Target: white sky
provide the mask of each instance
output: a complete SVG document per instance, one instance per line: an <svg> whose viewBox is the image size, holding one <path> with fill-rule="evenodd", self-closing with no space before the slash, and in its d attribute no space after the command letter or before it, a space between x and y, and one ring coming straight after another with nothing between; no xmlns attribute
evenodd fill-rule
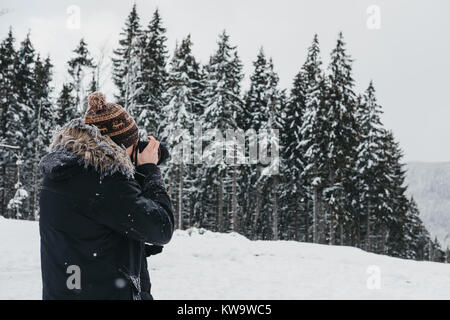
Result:
<svg viewBox="0 0 450 320"><path fill-rule="evenodd" d="M194 44L193 52L201 62L206 62L215 49L218 34L225 28L230 35L232 44L237 45L246 75L245 88L259 47L263 46L267 55L273 57L282 88L291 88L291 82L305 60L306 50L316 32L319 36L323 59L326 64L339 31L343 31L349 52L355 60L353 69L358 91L365 90L370 80L374 80L378 99L384 110L383 123L392 130L405 152L405 161L450 161L450 148L445 147L450 139L449 121L450 113L448 98L450 67L450 0L385 0L312 0L308 1L292 0L233 0L221 1L217 0L101 1L43 1L1 0L0 9L7 9L7 13L0 16L0 38L4 39L11 24L18 45L30 28L32 41L38 51L45 55L49 53L55 66L55 84L58 88L66 76L66 62L71 56L71 52L82 37L86 40L92 53L96 56L103 45L110 49L117 45L118 35L132 6L136 1L142 24L147 25L156 7L160 9L164 24L167 29L169 52L172 53L175 43L190 33ZM65 27L68 17L67 8L71 5L77 5L81 10L81 28L76 30ZM369 16L366 11L370 5L378 5L381 15L381 28L377 30L369 29L366 23ZM105 92L110 93L112 85L104 85Z"/></svg>

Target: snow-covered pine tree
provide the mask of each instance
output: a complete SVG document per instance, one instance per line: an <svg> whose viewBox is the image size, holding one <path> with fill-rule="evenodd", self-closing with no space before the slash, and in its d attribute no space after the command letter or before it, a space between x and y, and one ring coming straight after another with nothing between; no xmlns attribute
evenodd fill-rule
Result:
<svg viewBox="0 0 450 320"><path fill-rule="evenodd" d="M448 263L446 264L450 263L450 248L448 245L445 252L445 263Z"/></svg>
<svg viewBox="0 0 450 320"><path fill-rule="evenodd" d="M112 67L113 80L118 90L116 97L117 102L128 111L130 110L128 104L130 93L130 85L134 85L130 82L135 76L129 74L131 64L133 57L135 60L134 64L136 68L136 60L140 58L135 56L137 48L136 49L136 44L141 44L142 34L142 28L140 24L140 19L137 13L136 4L134 4L131 11L126 20L125 25L120 34L119 47L113 51L114 57L112 58L113 68ZM140 60L138 65L140 69Z"/></svg>
<svg viewBox="0 0 450 320"><path fill-rule="evenodd" d="M256 59L253 63L254 67L253 73L250 77L250 87L244 98L246 115L243 121L245 121L244 126L246 130L253 130L257 134L262 127L265 127L268 119L268 100L267 91L269 87L269 81L268 64L262 47L260 49ZM251 164L246 168L248 171L246 175L248 183L246 190L246 196L253 201L249 203L254 204L245 209L250 210L248 213L253 213L253 216L248 218L251 228L249 231L252 238L257 238L261 233L263 222L261 219L261 214L263 203L263 186L260 180L262 168L262 164L258 162L255 164ZM256 135L249 135L249 139L256 139ZM249 144L258 142L256 141L249 141Z"/></svg>
<svg viewBox="0 0 450 320"><path fill-rule="evenodd" d="M7 37L0 43L0 112L0 139L1 143L15 147L19 147L20 133L20 110L17 101L16 87L15 86L17 53L14 47L15 38L10 27ZM1 172L0 176L1 182L1 196L0 203L2 216L7 216L6 208L9 200L14 196L14 190L13 188L16 178L14 173L15 163L14 159L15 149L1 146L0 149L0 158Z"/></svg>
<svg viewBox="0 0 450 320"><path fill-rule="evenodd" d="M383 135L382 139L384 155L383 154L384 163L382 169L386 171L379 175L385 177L382 189L389 200L386 207L381 210L374 223L374 233L378 236L378 240L373 251L380 253L403 258L407 250L407 242L403 227L405 223L408 209L408 199L406 196L406 188L405 183L406 171L402 162L403 154L391 131L386 131Z"/></svg>
<svg viewBox="0 0 450 320"><path fill-rule="evenodd" d="M166 30L163 26L161 16L158 9L154 12L152 19L143 34L142 46L142 88L143 92L139 102L139 108L138 125L149 134L157 136L165 129L161 125L164 121L164 113L161 108L168 103L164 99L164 94L166 90L167 74L166 65L168 57L168 52L166 46Z"/></svg>
<svg viewBox="0 0 450 320"><path fill-rule="evenodd" d="M341 31L338 36L336 47L332 50L329 68L328 111L326 116L329 122L325 129L328 134L326 146L327 154L327 160L324 167L328 175L327 186L324 191L324 199L329 219L329 244L336 244L335 232L339 225L339 241L341 245L345 245L344 230L354 218L357 208L353 208L356 196L354 188L354 178L356 174L353 170L356 158L357 136L357 130L355 117L356 99L353 89L354 85L352 74L352 60L346 51L344 39Z"/></svg>
<svg viewBox="0 0 450 320"><path fill-rule="evenodd" d="M88 95L99 90L99 85L97 79L98 79L95 71L93 71L92 74L90 82L88 88Z"/></svg>
<svg viewBox="0 0 450 320"><path fill-rule="evenodd" d="M278 219L278 238L281 240L289 239L288 235L290 228L289 222L292 217L292 215L288 207L291 196L291 191L290 187L291 179L289 176L289 168L286 160L285 147L284 143L288 134L286 127L286 112L289 101L288 94L286 89L282 89L280 92L280 121L282 125L279 131L279 146L280 166L279 168L280 172L278 182L279 183L278 190L278 198L277 196L279 210Z"/></svg>
<svg viewBox="0 0 450 320"><path fill-rule="evenodd" d="M362 97L358 101L358 108L357 113L359 133L358 135L359 143L357 150L358 154L356 165L358 173L357 184L359 192L360 214L356 216L356 234L358 245L361 243L361 230L365 230L365 237L364 246L367 251L371 251L371 230L372 220L381 216L380 210L384 210L388 207L386 195L384 188L383 181L386 177L386 170L383 170L383 148L382 139L384 132L380 117L382 113L381 106L376 102L375 91L372 81L369 86Z"/></svg>
<svg viewBox="0 0 450 320"><path fill-rule="evenodd" d="M202 188L206 173L206 172L202 162L194 164L191 173L194 176L190 179L192 184L196 186L192 194L193 198L193 207L191 210L193 219L192 220L192 224L197 227L199 226L205 211L201 211L203 207L201 203L202 199L204 196ZM200 134L197 131L201 130L203 126L202 122L205 105L206 83L205 78L206 80L205 66L201 64L199 71L200 78L198 90L196 94L200 100L199 104L194 105L194 119L196 126L194 137L195 139L195 134ZM202 160L203 145L202 139L200 139L200 144L202 148L194 148L193 154L195 158L193 158Z"/></svg>
<svg viewBox="0 0 450 320"><path fill-rule="evenodd" d="M235 130L237 127L237 122L236 118L242 108L242 100L240 97L240 83L243 77L242 72L242 65L236 51L236 47L231 46L228 34L224 31L219 37L217 50L210 58L209 63L205 66L206 76L206 86L204 95L205 99L205 109L202 117L204 137L208 146L203 155L203 161L205 169L205 178L202 187L206 198L204 204L208 220L205 224L219 231L225 231L227 227L226 222L228 221L225 216L226 211L225 183L230 180L229 175L228 167L223 160L219 163L210 159L215 156L216 148L221 156L224 150L222 141L217 141L208 134L207 129L211 134L214 131L224 136L227 129L231 129ZM209 190L213 188L216 190Z"/></svg>
<svg viewBox="0 0 450 320"><path fill-rule="evenodd" d="M71 83L63 83L62 88L58 96L56 103L55 121L55 125L60 127L72 119L79 115L76 109L75 98L73 94L73 89Z"/></svg>
<svg viewBox="0 0 450 320"><path fill-rule="evenodd" d="M17 145L20 146L19 157L16 162L16 176L19 180L19 171L20 175L21 183L17 179L16 184L16 195L25 193L18 190L26 190L27 195L32 188L32 173L34 158L33 140L29 134L33 129L33 124L36 107L36 102L33 96L33 90L36 85L33 72L35 60L35 51L31 42L29 32L21 43L17 54L17 58L15 64L15 72L16 72L14 84L15 88L14 92L17 94L17 116L20 123L16 129ZM25 198L21 196L21 208L15 206L14 211L17 215L20 211L20 218L28 219L30 204L27 197Z"/></svg>
<svg viewBox="0 0 450 320"><path fill-rule="evenodd" d="M177 214L177 228L182 229L187 225L191 224L193 216L193 206L196 195L195 173L191 158L191 147L187 151L176 146L182 146L183 142L189 142L189 145L195 141L186 140L188 136L193 136L194 121L196 120L195 109L201 102L200 92L201 82L200 67L192 53L192 42L189 34L175 50L174 55L170 63L170 67L168 81L168 87L165 99L168 103L162 110L165 115L165 120L162 134L163 140L167 142L169 147L172 151L169 167L165 172L167 181L171 184L171 189ZM185 151L189 152L188 156L182 153ZM189 155L190 162L186 161Z"/></svg>
<svg viewBox="0 0 450 320"><path fill-rule="evenodd" d="M304 168L304 160L300 145L302 138L301 134L302 122L302 118L305 111L305 91L304 84L305 82L303 70L300 70L295 77L288 101L285 107L285 117L284 126L281 137L283 147L281 150L283 160L286 164L284 173L289 179L285 182L282 195L284 212L283 217L283 225L285 226L282 238L307 241L305 230L301 227L306 226L304 217L303 215L306 209L306 201L305 185L301 178L301 174Z"/></svg>
<svg viewBox="0 0 450 320"><path fill-rule="evenodd" d="M142 49L142 38L135 37L132 41L130 49L130 58L127 71L125 85L125 108L136 121L140 129L139 134L141 139L147 136L146 132L141 124L141 116L140 118L142 96L144 93L143 89L142 72L143 72L141 59Z"/></svg>
<svg viewBox="0 0 450 320"><path fill-rule="evenodd" d="M86 43L82 37L77 47L73 51L75 54L75 56L67 62L69 67L68 72L71 77L71 82L74 93L75 103L76 109L78 114L82 114L86 111L87 107L86 101L88 81L88 75L95 67L94 61L90 54Z"/></svg>
<svg viewBox="0 0 450 320"><path fill-rule="evenodd" d="M265 125L268 119L267 108L267 91L269 82L268 65L263 48L261 47L256 59L253 63L254 69L253 73L250 77L250 87L244 98L245 102L245 109L248 113L248 118L244 119L248 122L248 128L253 128L256 132Z"/></svg>
<svg viewBox="0 0 450 320"><path fill-rule="evenodd" d="M415 201L413 197L409 201L409 206L404 225L404 232L407 243L407 250L404 256L408 259L425 260L426 246L430 239L430 237L424 226L422 221L419 215L419 210Z"/></svg>
<svg viewBox="0 0 450 320"><path fill-rule="evenodd" d="M110 82L110 74L111 70L110 69L111 65L108 62L109 58L109 49L106 44L99 48L99 52L94 56L95 66L92 71L91 78L88 88L88 93L86 99L87 99L90 93L97 91L102 91L102 88L105 82ZM84 103L88 103L87 101Z"/></svg>
<svg viewBox="0 0 450 320"><path fill-rule="evenodd" d="M429 260L429 249L428 244L432 241L430 240L431 238L429 232L423 224L421 231L420 232L422 236L422 241L424 242L419 244L422 246L423 244L423 248L422 251L419 251L418 256L418 260L427 261Z"/></svg>
<svg viewBox="0 0 450 320"><path fill-rule="evenodd" d="M35 220L39 218L38 186L40 185L41 174L38 168L38 163L45 152L47 147L50 143L51 133L54 123L54 107L50 96L53 89L50 84L52 80L52 68L53 66L49 56L43 62L38 54L35 61L33 73L34 79L34 85L32 89L32 97L35 103L34 110L34 116L31 129L34 134L31 135L34 152L32 175L30 194L30 214L29 218Z"/></svg>
<svg viewBox="0 0 450 320"><path fill-rule="evenodd" d="M23 164L23 160L21 159L19 154L16 160L16 173L17 177L14 186L15 190L14 197L10 199L7 206L7 210L10 211L9 216L16 219L21 219L27 216L25 209L26 204L25 203L29 197L27 190L23 186L21 179L21 169Z"/></svg>
<svg viewBox="0 0 450 320"><path fill-rule="evenodd" d="M280 219L279 196L282 186L280 185L281 175L283 168L279 152L280 146L280 132L283 128L283 121L282 112L285 102L285 95L278 88L279 78L277 74L274 70L273 60L270 58L267 64L267 71L268 79L267 88L265 93L267 102L266 110L267 114L267 121L261 125L261 129L266 130L267 134L267 150L270 150L271 162L263 167L261 173L260 182L262 186L263 194L268 196L262 198L262 219L263 223L262 234L263 239L279 240ZM273 149L278 154L272 154Z"/></svg>
<svg viewBox="0 0 450 320"><path fill-rule="evenodd" d="M435 239L433 243L433 253L434 253L433 257L433 261L436 262L444 262L444 253L438 240L436 236Z"/></svg>
<svg viewBox="0 0 450 320"><path fill-rule="evenodd" d="M322 74L321 66L322 64L318 38L315 34L311 47L308 49L308 53L306 61L302 68L303 76L303 84L305 109L302 116L301 122L300 135L302 140L299 144L299 151L304 159L303 170L300 175L301 180L305 182L305 191L308 195L307 198L308 204L312 203L312 215L311 212L311 205L307 206L304 215L305 226L309 225L308 221L312 219L312 231L305 229L305 240L317 243L325 241L325 232L324 228L325 224L322 208L322 195L323 189L327 180L327 174L324 169L324 165L326 162L326 125L327 101L326 97L327 91L326 79ZM307 235L312 232L312 238Z"/></svg>

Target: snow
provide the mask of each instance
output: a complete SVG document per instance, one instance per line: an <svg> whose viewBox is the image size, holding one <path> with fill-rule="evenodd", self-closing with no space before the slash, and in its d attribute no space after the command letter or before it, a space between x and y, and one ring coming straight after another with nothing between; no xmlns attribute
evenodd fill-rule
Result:
<svg viewBox="0 0 450 320"><path fill-rule="evenodd" d="M302 243L291 241L251 241L235 233L222 234L194 229L187 231L176 230L173 239L159 255L152 256L148 259L152 284L152 293L156 299L450 299L450 266L446 264L410 261L368 253L355 248ZM39 235L37 222L9 220L0 217L0 299L41 299L41 282L39 252Z"/></svg>

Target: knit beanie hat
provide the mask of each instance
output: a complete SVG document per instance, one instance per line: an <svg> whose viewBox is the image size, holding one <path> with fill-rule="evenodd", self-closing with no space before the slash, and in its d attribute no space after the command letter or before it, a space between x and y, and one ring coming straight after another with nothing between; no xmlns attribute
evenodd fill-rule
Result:
<svg viewBox="0 0 450 320"><path fill-rule="evenodd" d="M130 146L135 144L138 140L138 128L134 120L120 105L112 103L106 103L106 99L104 94L100 92L94 92L88 96L88 108L84 116L84 122L87 124L92 124L98 127L102 135L107 135L118 145L127 148Z"/></svg>

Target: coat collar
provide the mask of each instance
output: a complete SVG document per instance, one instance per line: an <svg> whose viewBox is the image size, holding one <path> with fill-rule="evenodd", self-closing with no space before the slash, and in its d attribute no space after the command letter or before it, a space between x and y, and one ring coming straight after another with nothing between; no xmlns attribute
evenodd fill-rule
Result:
<svg viewBox="0 0 450 320"><path fill-rule="evenodd" d="M91 166L99 173L101 178L119 172L128 178L132 178L135 173L135 168L125 149L114 142L109 136L101 134L99 129L94 125L86 124L82 118L75 118L53 132L48 154L42 158L40 165L41 171L45 174L51 174L58 170L66 164L71 165L75 162L84 166L84 168Z"/></svg>

